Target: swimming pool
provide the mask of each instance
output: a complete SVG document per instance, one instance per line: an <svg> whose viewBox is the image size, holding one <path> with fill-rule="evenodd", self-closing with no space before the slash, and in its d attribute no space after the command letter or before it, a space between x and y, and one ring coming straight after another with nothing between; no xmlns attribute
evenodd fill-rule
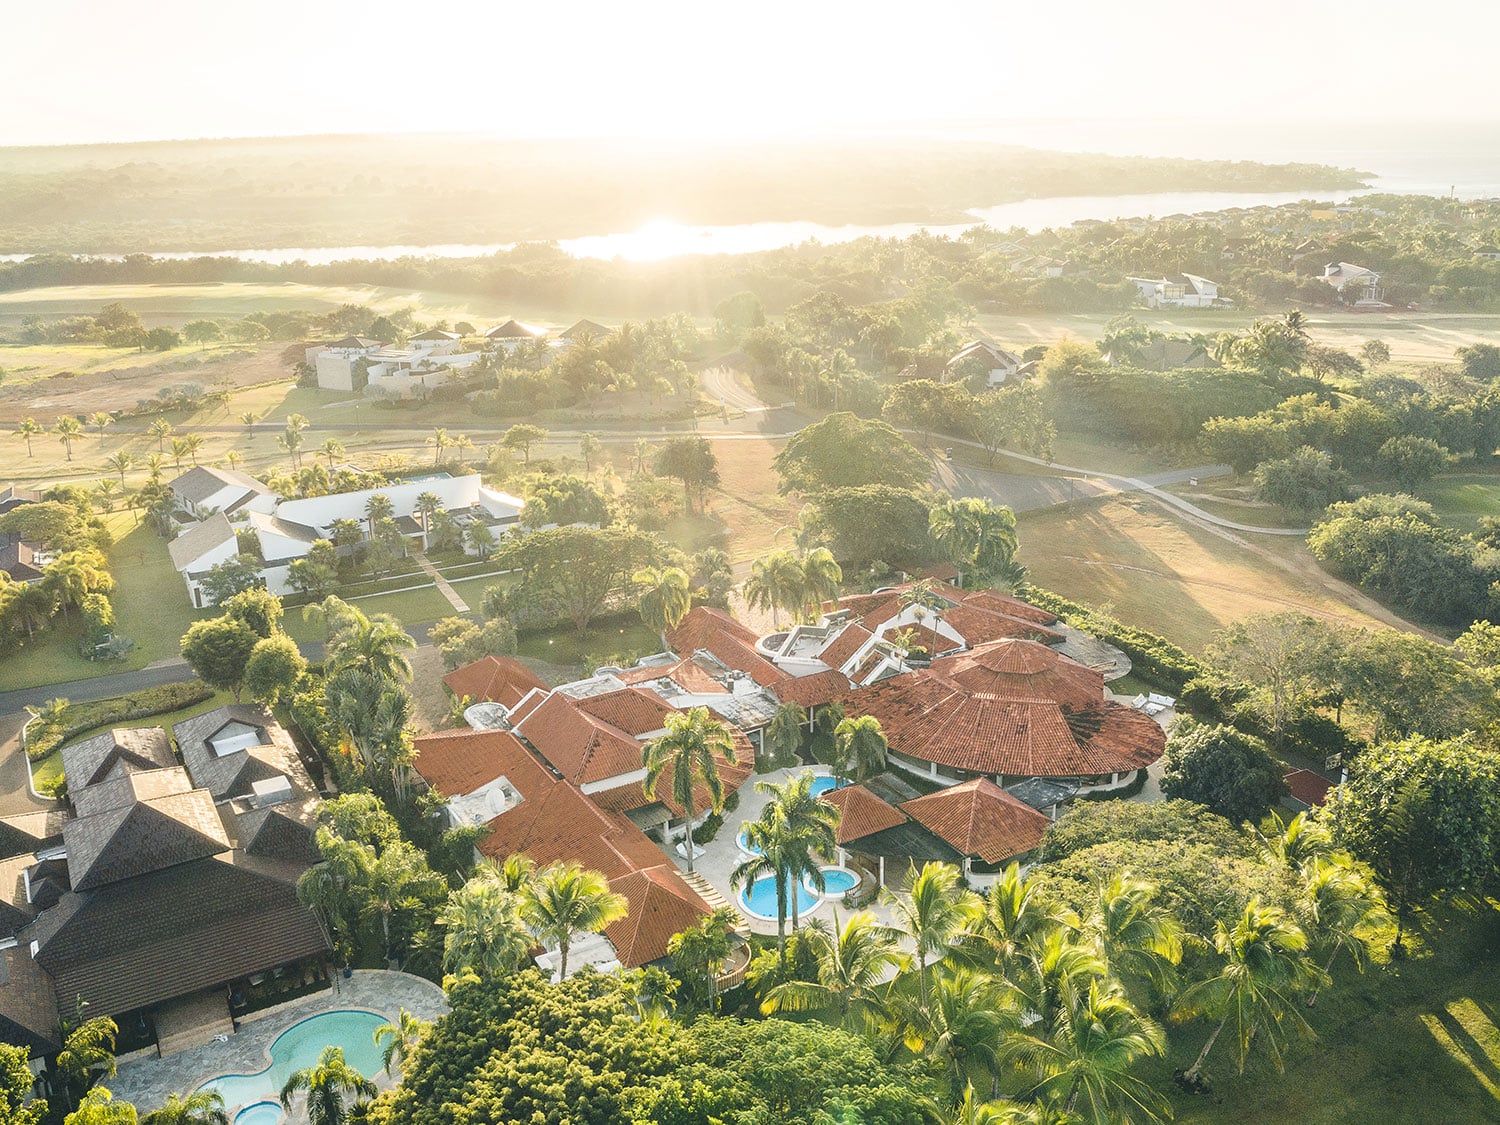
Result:
<svg viewBox="0 0 1500 1125"><path fill-rule="evenodd" d="M389 1021L376 1013L360 1010L340 1010L315 1015L293 1025L279 1035L270 1046L271 1065L258 1073L220 1075L201 1084L199 1088L215 1090L222 1096L226 1109L245 1106L234 1118L235 1125L272 1125L281 1119L282 1111L278 1101L281 1089L289 1077L298 1070L314 1065L325 1046L342 1046L346 1063L367 1077L372 1077L383 1068L380 1051L373 1041L374 1030Z"/></svg>
<svg viewBox="0 0 1500 1125"><path fill-rule="evenodd" d="M815 776L809 786L811 795L816 797L834 789L842 787L838 780L831 776Z"/></svg>
<svg viewBox="0 0 1500 1125"><path fill-rule="evenodd" d="M825 883L824 896L830 898L839 896L857 887L860 882L860 877L853 871L847 868L836 866L825 866L821 868Z"/></svg>
<svg viewBox="0 0 1500 1125"><path fill-rule="evenodd" d="M777 901L775 877L768 875L756 880L748 887L742 888L739 894L740 903L747 912L763 920L775 920L777 916ZM796 887L797 913L804 914L811 912L822 900L802 884ZM792 904L789 900L787 913L790 917Z"/></svg>

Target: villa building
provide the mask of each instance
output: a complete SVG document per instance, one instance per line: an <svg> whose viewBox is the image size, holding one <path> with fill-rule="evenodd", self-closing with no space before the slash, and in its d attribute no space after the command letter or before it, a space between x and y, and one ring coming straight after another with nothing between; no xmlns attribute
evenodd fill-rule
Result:
<svg viewBox="0 0 1500 1125"><path fill-rule="evenodd" d="M971 379L981 380L987 388L996 388L1023 378L1031 372L1035 365L1025 362L1019 355L985 341L974 341L965 345L946 362L942 378L942 382L962 382Z"/></svg>
<svg viewBox="0 0 1500 1125"><path fill-rule="evenodd" d="M1172 278L1148 278L1132 276L1127 279L1136 286L1140 298L1148 308L1210 308L1227 306L1231 302L1219 296L1217 283L1196 275L1185 273Z"/></svg>
<svg viewBox="0 0 1500 1125"><path fill-rule="evenodd" d="M455 333L433 329L412 336L404 348L391 347L374 340L352 336L331 344L307 349L307 362L314 367L319 388L382 397L419 397L429 390L447 381L453 371L466 368L479 361L480 352L460 353L461 337Z"/></svg>
<svg viewBox="0 0 1500 1125"><path fill-rule="evenodd" d="M278 498L273 490L250 475L235 470L196 466L170 482L168 487L180 511L196 520L204 520L218 511L231 516L242 509L265 512L273 510Z"/></svg>

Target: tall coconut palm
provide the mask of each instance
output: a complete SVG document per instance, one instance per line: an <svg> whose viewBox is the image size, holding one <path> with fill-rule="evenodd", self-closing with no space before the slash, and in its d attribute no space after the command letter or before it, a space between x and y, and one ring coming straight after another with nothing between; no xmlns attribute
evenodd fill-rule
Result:
<svg viewBox="0 0 1500 1125"><path fill-rule="evenodd" d="M299 470L300 466L301 451L305 442L302 433L289 427L277 439L277 443L283 450L289 454L293 471ZM176 447L174 442L174 454Z"/></svg>
<svg viewBox="0 0 1500 1125"><path fill-rule="evenodd" d="M586 432L580 436L579 441L580 454L584 461L585 473L588 474L592 472L593 462L599 455L602 449L602 443L598 435Z"/></svg>
<svg viewBox="0 0 1500 1125"><path fill-rule="evenodd" d="M805 940L811 941L818 965L816 981L787 981L772 988L761 1006L763 1013L816 1011L833 1013L840 1024L851 1030L870 1030L885 1025L889 1016L889 990L892 976L907 967L911 959L899 949L900 931L878 922L870 911L859 911L841 925L835 909L832 934L820 928L808 930Z"/></svg>
<svg viewBox="0 0 1500 1125"><path fill-rule="evenodd" d="M375 537L377 525L385 520L394 518L395 512L394 504L389 497L381 493L375 493L367 499L365 506L365 515L371 540Z"/></svg>
<svg viewBox="0 0 1500 1125"><path fill-rule="evenodd" d="M538 872L522 894L522 914L533 930L545 943L556 946L559 954L559 981L567 978L569 952L574 938L580 934L599 932L612 923L626 917L628 904L624 897L609 890L608 880L599 872L587 870L575 863L553 865Z"/></svg>
<svg viewBox="0 0 1500 1125"><path fill-rule="evenodd" d="M1156 1122L1170 1115L1170 1104L1148 1084L1128 1072L1137 1061L1163 1055L1167 1041L1162 1028L1136 1010L1118 989L1096 978L1081 990L1068 992L1057 1027L1048 1036L1038 1035L1031 1028L1008 1035L1002 1054L1036 1074L1037 1081L1031 1096L1098 1125L1137 1122Z"/></svg>
<svg viewBox="0 0 1500 1125"><path fill-rule="evenodd" d="M293 1072L282 1088L279 1096L282 1107L289 1110L296 1093L306 1090L306 1114L310 1125L344 1125L351 1119L349 1107L345 1105L346 1094L361 1099L373 1098L377 1092L376 1085L345 1062L342 1047L327 1046L322 1051L315 1065Z"/></svg>
<svg viewBox="0 0 1500 1125"><path fill-rule="evenodd" d="M1321 969L1326 978L1339 954L1346 953L1361 973L1368 960L1369 949L1375 939L1386 932L1392 921L1381 893L1371 877L1346 854L1336 853L1330 856L1317 856L1307 862L1301 870L1301 889L1313 948L1328 955ZM1307 1001L1309 1008L1317 1002L1318 990L1315 986Z"/></svg>
<svg viewBox="0 0 1500 1125"><path fill-rule="evenodd" d="M141 1119L141 1125L228 1125L229 1119L222 1095L216 1090L201 1089L184 1096L173 1091L164 1106Z"/></svg>
<svg viewBox="0 0 1500 1125"><path fill-rule="evenodd" d="M462 886L450 892L447 903L436 919L446 930L444 942L444 970L449 973L471 972L483 979L491 979L515 970L524 963L532 943L521 912L521 898L491 867L482 869Z"/></svg>
<svg viewBox="0 0 1500 1125"><path fill-rule="evenodd" d="M820 894L825 888L825 879L821 865L835 854L840 813L836 807L816 797L811 790L813 775L805 770L779 785L764 781L757 783L757 790L772 796L761 816L774 826L773 831L780 838L778 852L786 869L789 889L804 881ZM798 928L800 919L800 895L789 893L793 931Z"/></svg>
<svg viewBox="0 0 1500 1125"><path fill-rule="evenodd" d="M802 603L804 580L802 564L790 551L777 551L752 563L751 573L745 584L744 593L747 603L753 607L770 611L773 616L773 627L779 628L779 612L783 609L798 609Z"/></svg>
<svg viewBox="0 0 1500 1125"><path fill-rule="evenodd" d="M1299 814L1275 832L1264 834L1257 830L1254 834L1262 854L1273 864L1298 871L1312 860L1329 856L1335 851L1331 834L1326 826L1304 812Z"/></svg>
<svg viewBox="0 0 1500 1125"><path fill-rule="evenodd" d="M425 491L416 498L414 510L421 518L424 535L431 531L431 520L438 513L445 510L443 499L431 491Z"/></svg>
<svg viewBox="0 0 1500 1125"><path fill-rule="evenodd" d="M17 429L13 431L13 436L20 438L25 442L28 452L28 457L34 457L32 442L35 437L40 436L46 432L44 427L33 418L27 418L18 425Z"/></svg>
<svg viewBox="0 0 1500 1125"><path fill-rule="evenodd" d="M835 751L835 771L840 780L850 776L858 784L884 771L887 761L888 745L878 719L868 715L854 718L845 718L838 722L833 732Z"/></svg>
<svg viewBox="0 0 1500 1125"><path fill-rule="evenodd" d="M668 649L667 632L678 625L691 608L692 595L689 575L679 567L647 567L635 572L632 579L640 593L639 610L643 622L658 632L664 650Z"/></svg>
<svg viewBox="0 0 1500 1125"><path fill-rule="evenodd" d="M183 441L189 456L194 466L198 466L197 453L204 447L205 439L202 434L192 433L184 436Z"/></svg>
<svg viewBox="0 0 1500 1125"><path fill-rule="evenodd" d="M118 473L121 486L125 485L125 473L132 467L133 461L132 457L124 450L119 450L105 459L105 466Z"/></svg>
<svg viewBox="0 0 1500 1125"><path fill-rule="evenodd" d="M1051 1036L1064 1017L1068 997L1080 994L1091 982L1110 979L1109 966L1093 946L1084 942L1071 929L1055 929L1028 944L1022 964L1013 971L1012 980L1023 997L1034 1029L1044 1037Z"/></svg>
<svg viewBox="0 0 1500 1125"><path fill-rule="evenodd" d="M367 871L360 891L367 913L378 917L381 925L384 958L388 964L394 960L391 938L391 922L398 911L441 900L447 889L446 881L429 867L423 853L409 843L401 842L381 851Z"/></svg>
<svg viewBox="0 0 1500 1125"><path fill-rule="evenodd" d="M115 1102L111 1090L101 1086L90 1089L81 1100L76 1111L65 1116L65 1125L137 1125L138 1117L136 1108L129 1102Z"/></svg>
<svg viewBox="0 0 1500 1125"><path fill-rule="evenodd" d="M116 498L121 488L120 482L110 476L97 481L95 488L95 499L106 512L112 512L114 507Z"/></svg>
<svg viewBox="0 0 1500 1125"><path fill-rule="evenodd" d="M785 858L792 849L793 843L775 817L764 814L746 827L746 840L751 850L750 856L736 866L731 875L731 887L736 891L768 877L774 881L776 899L778 961L785 967L787 950L786 935L786 922L788 915L789 875L790 865Z"/></svg>
<svg viewBox="0 0 1500 1125"><path fill-rule="evenodd" d="M802 706L794 702L787 702L778 706L771 722L762 734L762 749L774 763L791 765L802 742L804 728L807 724L807 714Z"/></svg>
<svg viewBox="0 0 1500 1125"><path fill-rule="evenodd" d="M231 449L225 452L223 461L224 466L232 471L238 470L244 461L243 457L237 450Z"/></svg>
<svg viewBox="0 0 1500 1125"><path fill-rule="evenodd" d="M50 620L58 605L56 593L44 583L12 583L6 587L6 615L9 620L25 629L29 639Z"/></svg>
<svg viewBox="0 0 1500 1125"><path fill-rule="evenodd" d="M434 428L433 434L426 439L426 444L433 447L435 452L433 465L437 465L441 461L443 452L447 448L452 444L451 440L446 429L441 427Z"/></svg>
<svg viewBox="0 0 1500 1125"><path fill-rule="evenodd" d="M1232 1020L1235 1026L1239 1065L1242 1074L1253 1038L1265 1043L1279 1072L1283 1066L1284 1027L1289 1026L1299 1034L1312 1034L1296 1003L1296 992L1316 984L1321 974L1306 956L1308 937L1280 908L1262 906L1253 899L1232 926L1218 922L1213 944L1225 963L1216 975L1189 988L1182 998L1184 1011L1222 1016L1193 1064L1184 1074L1185 1081L1195 1082L1220 1034Z"/></svg>
<svg viewBox="0 0 1500 1125"><path fill-rule="evenodd" d="M971 574L983 580L1016 581L1022 573L1013 560L1018 547L1014 514L1010 509L980 498L951 498L935 506L929 514L929 531L942 548L949 561L963 572Z"/></svg>
<svg viewBox="0 0 1500 1125"><path fill-rule="evenodd" d="M1039 880L1024 877L1018 863L1012 863L1004 870L988 892L982 914L972 922L962 940L963 950L991 965L1003 976L1010 977L1025 958L1028 950L1044 941L1050 934L1059 929L1076 929L1079 921L1069 912L1042 895Z"/></svg>
<svg viewBox="0 0 1500 1125"><path fill-rule="evenodd" d="M57 421L53 431L65 448L67 461L71 461L73 442L85 432L83 426L75 416L60 416Z"/></svg>
<svg viewBox="0 0 1500 1125"><path fill-rule="evenodd" d="M396 1020L380 1025L373 1033L373 1043L381 1052L383 1070L388 1076L392 1074L392 1067L403 1063L431 1024L414 1016L402 1006Z"/></svg>
<svg viewBox="0 0 1500 1125"><path fill-rule="evenodd" d="M416 647L415 640L393 619L383 614L369 616L350 607L350 615L330 637L328 667L330 674L349 668L359 668L387 678L396 683L408 681L412 674L410 662L402 653Z"/></svg>
<svg viewBox="0 0 1500 1125"><path fill-rule="evenodd" d="M827 547L819 547L809 552L801 561L800 569L801 577L800 599L807 621L816 621L824 603L837 599L842 584L842 570Z"/></svg>
<svg viewBox="0 0 1500 1125"><path fill-rule="evenodd" d="M896 894L885 888L882 893L883 900L892 907L896 922L914 946L918 965L920 995L923 1006L928 1002L928 962L934 955L945 956L956 938L981 916L983 908L978 898L960 885L960 870L955 866L938 862L927 862L919 872L913 869L910 887L906 893Z"/></svg>
<svg viewBox="0 0 1500 1125"><path fill-rule="evenodd" d="M107 426L113 424L115 420L112 414L105 411L97 411L89 415L88 423L96 428L99 436L102 437Z"/></svg>
<svg viewBox="0 0 1500 1125"><path fill-rule="evenodd" d="M929 1060L943 1075L950 1104L959 1102L973 1077L987 1073L994 1082L1002 1064L1001 1042L1021 1025L1022 1014L1010 989L999 979L963 966L946 964L935 975L926 996L916 1001L908 996L898 999L894 1011L906 1048Z"/></svg>
<svg viewBox="0 0 1500 1125"><path fill-rule="evenodd" d="M159 444L158 453L165 454L165 440L173 432L174 427L166 418L158 416L153 421L148 429L148 434L157 439Z"/></svg>
<svg viewBox="0 0 1500 1125"><path fill-rule="evenodd" d="M644 796L654 800L659 780L670 766L672 774L672 800L683 809L686 825L687 872L694 872L693 822L697 813L694 783L701 780L707 790L712 811L716 813L723 810L725 791L718 771L717 756L732 764L736 762L735 744L729 729L704 707L695 707L686 713L678 712L667 716L665 722L666 733L648 742L643 749L643 764L646 774L643 784Z"/></svg>
<svg viewBox="0 0 1500 1125"><path fill-rule="evenodd" d="M318 450L319 454L327 458L329 471L332 472L336 460L345 454L345 447L337 438L329 437L321 444Z"/></svg>
<svg viewBox="0 0 1500 1125"><path fill-rule="evenodd" d="M64 1096L70 1107L74 1104L73 1090L87 1090L100 1077L113 1078L116 1074L115 1046L119 1030L115 1022L107 1016L99 1016L83 1021L66 1036L62 1049L54 1059L52 1067L64 1082Z"/></svg>
<svg viewBox="0 0 1500 1125"><path fill-rule="evenodd" d="M468 435L462 434L455 434L451 440L451 446L458 451L460 466L466 463L465 451L471 450L475 448L475 443Z"/></svg>

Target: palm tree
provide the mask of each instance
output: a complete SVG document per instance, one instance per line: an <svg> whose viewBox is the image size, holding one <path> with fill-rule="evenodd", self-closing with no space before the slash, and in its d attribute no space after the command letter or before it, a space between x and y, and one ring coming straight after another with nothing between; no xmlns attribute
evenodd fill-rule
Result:
<svg viewBox="0 0 1500 1125"><path fill-rule="evenodd" d="M330 675L346 669L355 668L370 672L396 683L410 680L412 672L409 660L403 655L404 651L416 648L416 641L392 619L383 614L368 616L357 610L351 610L351 616L341 623L329 640L328 670Z"/></svg>
<svg viewBox="0 0 1500 1125"><path fill-rule="evenodd" d="M88 423L96 428L101 439L106 427L114 423L115 420L112 414L104 411L97 411L89 415L88 419Z"/></svg>
<svg viewBox="0 0 1500 1125"><path fill-rule="evenodd" d="M58 603L54 591L48 586L41 583L15 583L7 587L6 615L26 630L28 639L33 638L37 629L44 627L56 610Z"/></svg>
<svg viewBox="0 0 1500 1125"><path fill-rule="evenodd" d="M154 484L158 483L162 475L163 463L163 453L149 455L146 462L149 483Z"/></svg>
<svg viewBox="0 0 1500 1125"><path fill-rule="evenodd" d="M1168 991L1173 968L1181 961L1183 950L1183 929L1174 917L1155 901L1155 888L1149 883L1131 878L1129 871L1121 870L1099 884L1092 910L1084 924L1084 931L1093 940L1096 950L1116 975L1123 978L1137 976L1148 980L1164 994Z"/></svg>
<svg viewBox="0 0 1500 1125"><path fill-rule="evenodd" d="M45 428L33 418L28 418L19 424L13 435L25 441L28 451L28 457L33 457L32 439L45 433Z"/></svg>
<svg viewBox="0 0 1500 1125"><path fill-rule="evenodd" d="M377 493L369 497L365 506L365 514L369 529L369 538L374 539L377 525L383 521L394 517L395 509L393 502L385 494Z"/></svg>
<svg viewBox="0 0 1500 1125"><path fill-rule="evenodd" d="M755 608L771 610L773 617L773 627L779 628L779 613L782 608L797 609L803 604L804 578L802 563L789 551L778 551L752 563L751 574L745 584L744 595L748 604Z"/></svg>
<svg viewBox="0 0 1500 1125"><path fill-rule="evenodd" d="M766 877L773 878L777 903L777 945L780 964L784 967L786 963L786 921L788 914L789 864L786 857L794 845L776 818L764 813L746 828L746 839L752 848L750 856L735 867L731 875L731 887L735 890L751 885Z"/></svg>
<svg viewBox="0 0 1500 1125"><path fill-rule="evenodd" d="M118 1031L116 1023L106 1015L84 1020L66 1036L63 1047L53 1061L52 1067L63 1080L65 1097L70 1107L74 1104L72 1093L74 1089L88 1089L98 1077L113 1078L117 1072L114 1052Z"/></svg>
<svg viewBox="0 0 1500 1125"><path fill-rule="evenodd" d="M1155 1123L1170 1114L1170 1104L1148 1084L1128 1072L1138 1059L1163 1055L1167 1041L1162 1028L1134 1008L1122 992L1097 979L1066 997L1062 1017L1052 1035L1044 1037L1029 1030L1009 1034L1002 1054L1035 1072L1038 1080L1031 1095L1064 1111L1100 1125L1141 1120Z"/></svg>
<svg viewBox="0 0 1500 1125"><path fill-rule="evenodd" d="M396 1020L382 1025L374 1030L373 1037L374 1045L381 1050L384 1073L391 1076L393 1064L403 1063L422 1036L430 1027L430 1023L420 1020L403 1007Z"/></svg>
<svg viewBox="0 0 1500 1125"><path fill-rule="evenodd" d="M438 427L434 429L432 436L426 438L426 444L433 447L435 451L434 466L441 461L443 450L452 443L445 428Z"/></svg>
<svg viewBox="0 0 1500 1125"><path fill-rule="evenodd" d="M304 443L304 439L300 431L288 427L285 432L278 437L277 442L280 447L290 455L293 471L297 470L300 466L300 451Z"/></svg>
<svg viewBox="0 0 1500 1125"><path fill-rule="evenodd" d="M150 436L157 438L159 445L159 454L165 454L165 438L172 433L174 428L170 422L163 417L158 416L153 421L148 430Z"/></svg>
<svg viewBox="0 0 1500 1125"><path fill-rule="evenodd" d="M280 1103L288 1110L297 1091L306 1090L306 1115L311 1125L344 1125L352 1118L343 1101L346 1093L362 1099L373 1098L378 1091L374 1084L345 1062L343 1049L334 1045L324 1048L314 1066L295 1071L287 1080L280 1092Z"/></svg>
<svg viewBox="0 0 1500 1125"><path fill-rule="evenodd" d="M491 867L485 866L461 887L450 892L447 903L436 919L446 930L444 942L444 970L449 973L471 972L483 979L490 979L515 970L524 963L533 943L525 926L517 887L512 887Z"/></svg>
<svg viewBox="0 0 1500 1125"><path fill-rule="evenodd" d="M972 924L962 943L967 952L980 951L1002 976L1010 977L1032 947L1042 942L1055 930L1077 928L1078 922L1068 911L1056 905L1040 892L1040 881L1023 876L1019 864L1013 862L1003 871L986 896L983 913Z"/></svg>
<svg viewBox="0 0 1500 1125"><path fill-rule="evenodd" d="M432 517L445 509L443 499L431 491L425 491L416 498L414 509L417 514L421 516L424 536L430 533Z"/></svg>
<svg viewBox="0 0 1500 1125"><path fill-rule="evenodd" d="M230 449L225 453L224 460L225 467L231 470L237 470L244 460L241 454L234 449Z"/></svg>
<svg viewBox="0 0 1500 1125"><path fill-rule="evenodd" d="M461 465L465 463L465 458L464 451L475 449L475 444L469 436L462 434L452 436L451 447L459 451L459 460Z"/></svg>
<svg viewBox="0 0 1500 1125"><path fill-rule="evenodd" d="M835 771L840 780L851 774L858 785L886 768L888 746L878 719L867 715L854 718L843 718L834 729Z"/></svg>
<svg viewBox="0 0 1500 1125"><path fill-rule="evenodd" d="M870 1030L887 1022L889 1011L888 993L891 977L908 966L910 958L899 949L900 931L878 922L870 911L861 911L850 916L841 926L835 909L833 935L820 928L808 930L806 940L812 942L818 965L816 981L787 981L771 989L762 1005L762 1013L816 1011L834 1011L840 1024L852 1029Z"/></svg>
<svg viewBox="0 0 1500 1125"><path fill-rule="evenodd" d="M730 765L735 764L735 744L728 728L701 705L685 713L679 712L668 715L665 721L666 733L648 742L643 749L643 763L646 773L642 790L647 798L654 800L658 781L670 765L672 773L672 800L685 811L687 872L694 872L693 822L697 813L694 783L701 779L708 792L712 811L716 813L723 809L725 791L718 770L716 756L722 756Z"/></svg>
<svg viewBox="0 0 1500 1125"><path fill-rule="evenodd" d="M288 415L285 423L287 430L294 432L300 432L308 428L311 424L309 419L305 416L295 412Z"/></svg>
<svg viewBox="0 0 1500 1125"><path fill-rule="evenodd" d="M637 439L634 457L634 469L636 476L646 473L652 460L653 448L650 442L647 438L642 437Z"/></svg>
<svg viewBox="0 0 1500 1125"><path fill-rule="evenodd" d="M950 1104L960 1101L976 1070L997 1076L1001 1063L1001 1042L1019 1026L1021 1015L1012 994L1003 981L963 966L944 965L921 1000L915 1002L908 996L898 1001L895 1013L906 1048L934 1063L946 1080Z"/></svg>
<svg viewBox="0 0 1500 1125"><path fill-rule="evenodd" d="M1035 1030L1044 1038L1050 1037L1062 1023L1070 997L1078 995L1092 982L1109 980L1109 966L1093 947L1078 940L1074 932L1060 927L1027 945L1023 964L1011 977L1023 996Z"/></svg>
<svg viewBox="0 0 1500 1125"><path fill-rule="evenodd" d="M125 450L120 450L105 459L106 467L118 473L121 486L125 484L125 474L132 467L133 459Z"/></svg>
<svg viewBox="0 0 1500 1125"><path fill-rule="evenodd" d="M762 749L774 763L790 763L796 761L795 756L802 742L803 730L807 723L807 714L802 705L793 702L779 704L771 722L762 735Z"/></svg>
<svg viewBox="0 0 1500 1125"><path fill-rule="evenodd" d="M808 553L800 564L801 588L799 599L809 621L816 621L823 603L837 599L842 584L842 571L832 554L827 548L819 547Z"/></svg>
<svg viewBox="0 0 1500 1125"><path fill-rule="evenodd" d="M44 583L54 594L66 617L70 606L78 606L88 594L113 589L113 579L105 568L101 557L94 550L66 552L46 567Z"/></svg>
<svg viewBox="0 0 1500 1125"><path fill-rule="evenodd" d="M608 881L600 872L585 870L577 863L554 864L539 872L522 893L522 915L545 943L555 945L559 953L559 980L566 980L570 947L574 938L581 933L597 933L628 914L628 904L624 897L609 890Z"/></svg>
<svg viewBox="0 0 1500 1125"><path fill-rule="evenodd" d="M95 492L97 500L103 507L106 512L113 512L116 494L120 491L120 483L113 478L106 477L96 483Z"/></svg>
<svg viewBox="0 0 1500 1125"><path fill-rule="evenodd" d="M194 433L186 435L182 440L195 468L198 464L197 459L197 453L202 449L205 439L201 434Z"/></svg>
<svg viewBox="0 0 1500 1125"><path fill-rule="evenodd" d="M1287 1023L1300 1033L1310 1035L1311 1030L1297 1009L1293 994L1298 990L1316 983L1320 974L1305 956L1308 945L1306 934L1279 908L1261 906L1258 900L1252 900L1232 926L1218 922L1213 945L1226 962L1217 975L1194 985L1183 995L1183 1010L1207 1014L1224 1013L1193 1065L1183 1075L1185 1082L1194 1084L1220 1034L1232 1019L1235 1024L1241 1074L1254 1037L1264 1041L1279 1072L1283 1068L1282 1029Z"/></svg>
<svg viewBox="0 0 1500 1125"><path fill-rule="evenodd" d="M598 435L591 433L583 433L579 439L579 450L584 462L586 475L591 473L593 460L598 455L602 448L602 443Z"/></svg>
<svg viewBox="0 0 1500 1125"><path fill-rule="evenodd" d="M1390 926L1391 920L1382 895L1373 880L1347 854L1337 853L1330 856L1318 856L1309 860L1301 870L1302 893L1307 909L1307 917L1314 947L1329 954L1321 971L1326 978L1339 954L1347 952L1358 971L1363 972L1373 940ZM1307 1001L1307 1007L1315 1006L1319 990L1315 986Z"/></svg>
<svg viewBox="0 0 1500 1125"><path fill-rule="evenodd" d="M927 962L930 956L946 954L955 938L982 915L982 906L977 897L960 886L960 870L955 866L938 862L927 862L919 873L914 870L909 892L899 895L883 890L883 900L892 905L897 923L912 942L917 955L921 1001L925 1006L928 1000Z"/></svg>
<svg viewBox="0 0 1500 1125"><path fill-rule="evenodd" d="M381 923L384 957L388 964L393 960L390 933L391 921L397 910L409 908L413 904L440 898L447 889L443 877L430 869L422 852L405 842L383 849L369 868L361 890L368 912L378 916Z"/></svg>
<svg viewBox="0 0 1500 1125"><path fill-rule="evenodd" d="M201 1089L184 1096L174 1092L170 1094L165 1105L141 1119L141 1125L228 1125L229 1120L222 1095L215 1090Z"/></svg>
<svg viewBox="0 0 1500 1125"><path fill-rule="evenodd" d="M75 416L60 416L57 421L53 431L65 448L66 454L66 460L71 461L73 441L84 433L84 427Z"/></svg>
<svg viewBox="0 0 1500 1125"><path fill-rule="evenodd" d="M690 610L692 601L691 582L688 574L679 567L647 567L635 572L632 580L640 590L639 612L644 623L658 632L664 650L668 649L667 632L677 626Z"/></svg>
<svg viewBox="0 0 1500 1125"><path fill-rule="evenodd" d="M1298 871L1314 859L1327 857L1335 853L1332 837L1326 826L1303 812L1281 827L1281 831L1265 835L1256 829L1254 836L1264 857L1275 865Z"/></svg>
<svg viewBox="0 0 1500 1125"><path fill-rule="evenodd" d="M761 814L775 826L774 834L781 838L778 850L785 868L789 889L805 880L819 893L826 888L821 864L834 854L837 846L837 830L840 814L836 807L815 797L811 790L813 774L802 771L779 786L769 782L757 782L757 790L773 796ZM798 929L800 917L799 895L789 894L793 931Z"/></svg>
<svg viewBox="0 0 1500 1125"><path fill-rule="evenodd" d="M82 1099L76 1111L67 1115L64 1125L137 1125L138 1117L136 1108L128 1102L114 1102L112 1092L106 1087L96 1087L89 1090Z"/></svg>
<svg viewBox="0 0 1500 1125"><path fill-rule="evenodd" d="M971 572L987 581L999 579L1014 584L1025 572L1013 561L1018 545L1014 513L1010 509L980 498L951 498L934 507L929 514L929 531L942 548L949 561L962 571Z"/></svg>
<svg viewBox="0 0 1500 1125"><path fill-rule="evenodd" d="M328 437L318 449L318 453L328 459L329 472L332 472L336 459L343 456L345 452L345 447L336 437Z"/></svg>
<svg viewBox="0 0 1500 1125"><path fill-rule="evenodd" d="M181 437L171 439L170 454L177 470L181 473L181 460L191 452L186 438Z"/></svg>
<svg viewBox="0 0 1500 1125"><path fill-rule="evenodd" d="M245 426L247 430L251 430L256 422L256 414L252 411L247 411L239 414L239 422Z"/></svg>

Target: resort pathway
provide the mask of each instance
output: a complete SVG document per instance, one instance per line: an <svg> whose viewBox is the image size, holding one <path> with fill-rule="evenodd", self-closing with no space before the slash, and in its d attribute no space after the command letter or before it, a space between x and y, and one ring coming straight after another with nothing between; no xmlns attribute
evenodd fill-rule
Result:
<svg viewBox="0 0 1500 1125"><path fill-rule="evenodd" d="M433 581L436 588L459 614L468 614L472 609L427 558L423 552L410 555L418 565Z"/></svg>

